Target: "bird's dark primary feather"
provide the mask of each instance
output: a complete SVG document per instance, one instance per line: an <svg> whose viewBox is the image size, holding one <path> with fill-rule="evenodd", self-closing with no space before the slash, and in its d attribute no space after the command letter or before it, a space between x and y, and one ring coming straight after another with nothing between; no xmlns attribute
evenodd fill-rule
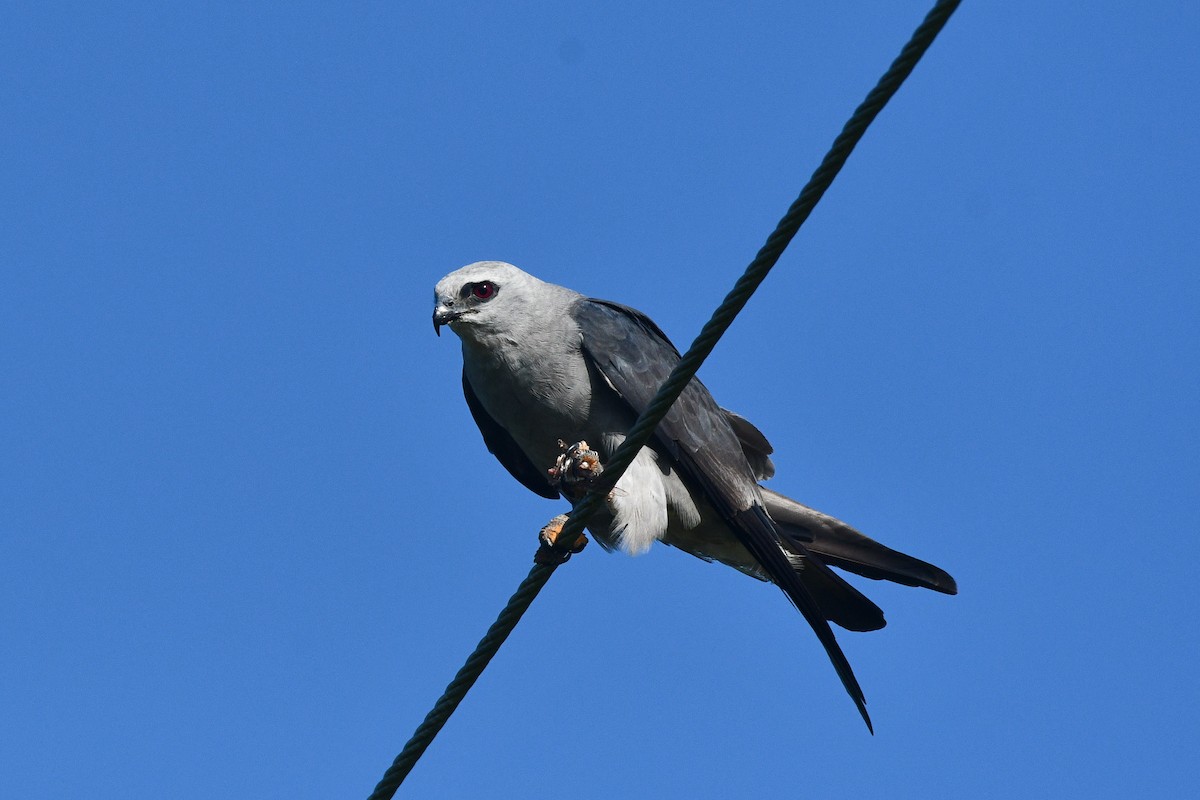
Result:
<svg viewBox="0 0 1200 800"><path fill-rule="evenodd" d="M780 587L812 627L869 729L872 728L859 684L826 619L782 547L780 534L761 502L755 474L745 458L741 444L728 419L698 379L693 379L661 422L654 436L655 447L673 457L682 475L705 496L770 577ZM581 332L583 353L637 414L645 409L678 360L680 355L660 329L645 315L628 307L606 301L581 298L571 310ZM811 558L800 544L788 548L802 557Z"/></svg>
<svg viewBox="0 0 1200 800"><path fill-rule="evenodd" d="M558 499L560 494L550 483L546 473L533 464L509 433L489 415L480 402L464 371L462 380L465 399L472 415L483 437L487 448L508 472L528 489L543 497L550 499Z"/></svg>

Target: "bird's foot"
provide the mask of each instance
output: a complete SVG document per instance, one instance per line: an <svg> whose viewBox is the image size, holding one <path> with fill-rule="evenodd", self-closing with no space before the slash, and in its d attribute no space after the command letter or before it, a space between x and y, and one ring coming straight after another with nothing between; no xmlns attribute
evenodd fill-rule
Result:
<svg viewBox="0 0 1200 800"><path fill-rule="evenodd" d="M560 439L558 443L562 451L556 460L555 465L548 470L551 484L571 500L579 500L602 473L603 469L598 453L590 448L584 440L569 445Z"/></svg>
<svg viewBox="0 0 1200 800"><path fill-rule="evenodd" d="M568 518L566 514L560 514L552 519L539 533L540 546L534 557L535 563L546 565L565 563L572 554L581 552L589 542L586 535L581 533L573 544L569 548L556 546L563 527Z"/></svg>
<svg viewBox="0 0 1200 800"><path fill-rule="evenodd" d="M551 484L573 503L581 500L603 471L598 453L590 448L584 440L569 445L561 439L557 442L562 451L548 472ZM575 541L569 545L557 542L568 515L558 515L539 532L540 547L535 555L535 562L541 564L561 564L568 560L572 554L582 551L588 542L587 536L581 533Z"/></svg>

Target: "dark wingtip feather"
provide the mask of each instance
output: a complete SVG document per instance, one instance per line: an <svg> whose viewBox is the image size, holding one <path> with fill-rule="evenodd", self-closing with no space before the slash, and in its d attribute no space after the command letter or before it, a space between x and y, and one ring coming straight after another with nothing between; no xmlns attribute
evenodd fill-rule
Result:
<svg viewBox="0 0 1200 800"><path fill-rule="evenodd" d="M775 582L804 617L820 641L845 689L855 704L869 731L873 735L873 725L866 708L864 694L851 666L824 615L777 542L775 525L762 506L756 505L747 510L734 513L733 520L743 542Z"/></svg>

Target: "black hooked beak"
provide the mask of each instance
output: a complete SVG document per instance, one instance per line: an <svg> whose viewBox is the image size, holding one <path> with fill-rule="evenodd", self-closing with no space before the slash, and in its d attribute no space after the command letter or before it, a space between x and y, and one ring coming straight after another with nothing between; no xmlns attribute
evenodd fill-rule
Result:
<svg viewBox="0 0 1200 800"><path fill-rule="evenodd" d="M455 311L443 305L439 305L434 309L432 320L435 332L440 338L440 330L441 326L446 325L456 320L469 313L472 309L466 309Z"/></svg>

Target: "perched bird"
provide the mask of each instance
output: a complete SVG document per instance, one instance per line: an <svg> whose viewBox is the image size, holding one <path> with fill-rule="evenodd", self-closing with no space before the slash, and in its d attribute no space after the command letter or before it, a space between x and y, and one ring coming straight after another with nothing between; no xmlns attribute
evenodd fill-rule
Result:
<svg viewBox="0 0 1200 800"><path fill-rule="evenodd" d="M717 561L779 586L812 627L870 730L871 725L860 686L828 623L858 632L884 627L883 611L831 569L829 564L863 576L956 594L955 580L938 567L885 547L834 518L758 485L773 475L772 448L761 432L744 418L718 406L700 380L693 379L618 482L605 510L592 517L588 529L603 547L637 554L658 540L709 561ZM433 322L436 332L445 324L462 339L464 397L488 448L520 483L547 499L561 496L546 473L560 453L560 440L590 442L603 461L611 456L681 356L665 335L645 314L617 303L595 299L540 280L507 263L484 260L456 270L436 283Z"/></svg>

